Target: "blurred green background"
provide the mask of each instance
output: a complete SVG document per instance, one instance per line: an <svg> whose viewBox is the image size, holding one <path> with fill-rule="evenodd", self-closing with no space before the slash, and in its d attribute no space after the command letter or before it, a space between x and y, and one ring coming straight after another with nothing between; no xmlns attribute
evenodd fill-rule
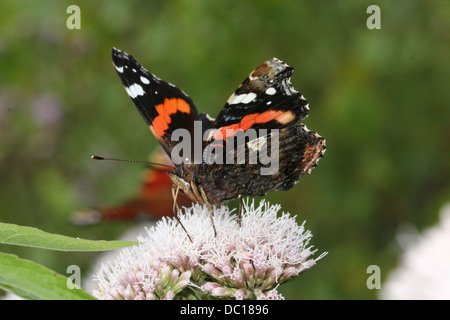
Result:
<svg viewBox="0 0 450 320"><path fill-rule="evenodd" d="M366 287L368 265L380 265L382 282L397 264L400 251L395 241L395 233L407 223L421 230L436 223L440 207L450 200L450 129L450 2L411 0L385 1L270 1L266 0L250 1L4 1L0 3L0 221L37 227L49 232L90 239L116 239L136 222L80 227L69 224L70 215L81 208L105 204L118 204L139 190L143 167L139 165L91 161L91 154L145 160L157 144L124 90L111 62L111 47L115 46L132 54L154 74L175 84L189 94L200 110L216 116L229 96L254 68L271 57L277 57L295 68L292 83L310 102L310 116L303 123L327 139L327 152L316 168L289 191L271 193L265 198L299 217L314 234L312 244L321 252L330 252L316 266L293 282L279 288L286 299L376 299L377 292ZM96 255L92 253L65 253L0 245L0 251L12 252L65 274L68 265L76 264L86 271ZM81 30L68 30L66 8L73 3L81 8ZM381 10L381 30L368 30L366 7L378 4Z"/></svg>

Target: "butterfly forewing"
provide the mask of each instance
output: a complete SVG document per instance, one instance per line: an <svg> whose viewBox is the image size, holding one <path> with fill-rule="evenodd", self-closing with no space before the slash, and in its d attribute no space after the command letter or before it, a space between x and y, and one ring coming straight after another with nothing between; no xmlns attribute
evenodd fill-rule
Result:
<svg viewBox="0 0 450 320"><path fill-rule="evenodd" d="M294 70L283 62L275 58L268 60L253 71L248 76L238 88L230 97L216 119L216 128L220 128L230 126L237 125L245 131L245 129L257 127L274 128L279 128L296 123L308 116L308 102L299 92L295 91L289 80Z"/></svg>
<svg viewBox="0 0 450 320"><path fill-rule="evenodd" d="M139 112L155 136L160 142L167 153L170 154L174 144L171 140L171 136L174 130L179 129L185 129L192 133L195 119L196 121L198 117L197 110L192 100L182 91L170 83L162 80L149 72L137 62L134 57L113 47L112 53L113 63L115 68L124 86L126 91L136 106Z"/></svg>

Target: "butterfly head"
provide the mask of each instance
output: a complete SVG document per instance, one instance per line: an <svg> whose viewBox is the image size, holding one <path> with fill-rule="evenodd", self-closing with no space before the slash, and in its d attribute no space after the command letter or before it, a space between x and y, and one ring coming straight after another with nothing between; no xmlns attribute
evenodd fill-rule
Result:
<svg viewBox="0 0 450 320"><path fill-rule="evenodd" d="M182 166L178 166L174 171L169 171L167 172L174 185L178 188L194 202L202 202L201 198L196 195L194 191L196 187L194 180L194 176L193 172L185 168L183 170Z"/></svg>

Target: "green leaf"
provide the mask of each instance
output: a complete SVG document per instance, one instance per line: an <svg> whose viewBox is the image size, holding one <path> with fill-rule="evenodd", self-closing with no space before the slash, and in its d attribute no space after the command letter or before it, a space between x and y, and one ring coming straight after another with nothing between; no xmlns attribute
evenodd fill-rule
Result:
<svg viewBox="0 0 450 320"><path fill-rule="evenodd" d="M115 249L139 244L137 242L129 241L116 241L94 240L88 240L70 237L56 234L48 233L33 227L19 226L14 224L0 223L0 243L14 245L33 247L61 251L102 251Z"/></svg>
<svg viewBox="0 0 450 320"><path fill-rule="evenodd" d="M4 289L12 292L26 299L53 300L74 300L87 299L91 300L96 299L81 289L69 289L66 282L71 280L43 266L28 260L21 259L12 254L0 253L0 287Z"/></svg>

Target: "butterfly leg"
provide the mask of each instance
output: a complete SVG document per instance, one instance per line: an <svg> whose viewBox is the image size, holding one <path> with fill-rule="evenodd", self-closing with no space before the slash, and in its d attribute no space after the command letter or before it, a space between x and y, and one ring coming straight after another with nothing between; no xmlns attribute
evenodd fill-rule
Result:
<svg viewBox="0 0 450 320"><path fill-rule="evenodd" d="M239 227L241 227L242 216L243 200L242 195L238 195L239 203L238 220Z"/></svg>
<svg viewBox="0 0 450 320"><path fill-rule="evenodd" d="M202 186L198 186L198 190L199 190L204 203L206 204L210 213L210 218L211 222L214 232L215 237L217 237L217 233L213 218L213 210L211 205L209 202L203 189Z"/></svg>
<svg viewBox="0 0 450 320"><path fill-rule="evenodd" d="M179 215L180 209L177 203L177 199L180 187L178 186L173 185L172 188L172 194L174 201L173 209L174 213L174 216L177 221L186 233L190 241L193 242L193 241L190 235L184 226L181 222L179 218Z"/></svg>

